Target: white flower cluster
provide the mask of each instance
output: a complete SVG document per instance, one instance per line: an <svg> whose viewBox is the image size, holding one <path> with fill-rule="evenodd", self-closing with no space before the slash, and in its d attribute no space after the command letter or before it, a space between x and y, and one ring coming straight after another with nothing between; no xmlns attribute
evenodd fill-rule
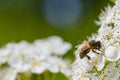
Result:
<svg viewBox="0 0 120 80"><path fill-rule="evenodd" d="M92 35L92 37L88 39L88 41L90 40L101 41L102 46L101 51L97 51L101 54L97 54L92 51L91 51L87 54L89 55L91 59L89 61L86 57L82 59L80 59L79 55L79 51L81 47L81 44L78 48L75 55L76 55L76 61L74 63L72 68L73 68L72 80L120 80L120 0L117 0L114 6L112 7L108 6L108 7L104 9L106 10L101 12L99 19L101 21L97 21L97 23L100 27L98 31L98 33Z"/></svg>
<svg viewBox="0 0 120 80"><path fill-rule="evenodd" d="M42 39L34 41L34 43L29 43L26 41L22 41L19 43L9 43L4 47L0 49L0 65L1 67L5 66L5 68L0 68L0 80L15 80L16 77L18 73L30 72L33 73L40 74L44 72L45 70L49 70L50 72L55 73L60 72L67 76L69 76L71 72L70 67L71 66L69 62L70 61L65 60L61 58L70 48L71 50L71 44L67 42L64 42L60 37L56 36L52 36L46 39ZM7 65L7 66L4 65L8 64Z"/></svg>

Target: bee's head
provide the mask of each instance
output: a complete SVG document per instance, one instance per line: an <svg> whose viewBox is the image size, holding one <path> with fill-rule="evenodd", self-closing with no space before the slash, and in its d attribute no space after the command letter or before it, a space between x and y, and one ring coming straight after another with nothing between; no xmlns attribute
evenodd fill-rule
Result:
<svg viewBox="0 0 120 80"><path fill-rule="evenodd" d="M101 42L99 41L92 40L88 43L93 47L101 48Z"/></svg>
<svg viewBox="0 0 120 80"><path fill-rule="evenodd" d="M99 41L97 41L96 44L97 47L100 48L101 48L101 42Z"/></svg>

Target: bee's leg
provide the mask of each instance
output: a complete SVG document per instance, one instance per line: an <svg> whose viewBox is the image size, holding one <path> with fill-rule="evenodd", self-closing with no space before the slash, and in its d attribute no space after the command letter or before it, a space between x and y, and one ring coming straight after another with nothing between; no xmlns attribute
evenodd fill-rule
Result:
<svg viewBox="0 0 120 80"><path fill-rule="evenodd" d="M97 50L102 51L100 48L96 48Z"/></svg>
<svg viewBox="0 0 120 80"><path fill-rule="evenodd" d="M101 49L97 49L102 52L105 50Z"/></svg>
<svg viewBox="0 0 120 80"><path fill-rule="evenodd" d="M97 54L99 54L99 52L95 51L97 50L92 49L93 52Z"/></svg>
<svg viewBox="0 0 120 80"><path fill-rule="evenodd" d="M99 48L96 49L102 52L103 50Z"/></svg>
<svg viewBox="0 0 120 80"><path fill-rule="evenodd" d="M90 60L91 59L87 54L86 57Z"/></svg>

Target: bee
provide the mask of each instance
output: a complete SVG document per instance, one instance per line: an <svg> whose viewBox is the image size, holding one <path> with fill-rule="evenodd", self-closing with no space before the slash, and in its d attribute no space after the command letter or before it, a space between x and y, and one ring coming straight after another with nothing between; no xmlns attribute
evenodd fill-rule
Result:
<svg viewBox="0 0 120 80"><path fill-rule="evenodd" d="M99 54L96 50L99 50L100 52L101 46L101 42L99 41L92 40L85 42L79 46L78 51L79 49L79 56L82 60L85 56L86 57L90 60L90 57L87 55L90 51L91 50L96 53Z"/></svg>

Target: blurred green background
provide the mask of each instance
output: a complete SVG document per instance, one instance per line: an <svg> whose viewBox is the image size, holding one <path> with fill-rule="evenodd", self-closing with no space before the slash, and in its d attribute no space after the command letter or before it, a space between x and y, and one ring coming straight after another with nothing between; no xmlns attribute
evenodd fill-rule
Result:
<svg viewBox="0 0 120 80"><path fill-rule="evenodd" d="M111 4L112 2L109 0L0 0L0 45L2 46L9 42L18 42L22 40L26 40L30 42L34 41L36 39L45 38L52 35L57 35L61 37L66 41L70 42L73 44L73 48L82 41L86 39L86 37L91 35L91 34L96 32L99 27L96 25L94 21L99 19L98 18L98 17L101 11L107 4ZM74 48L71 52L69 52L70 57L72 57ZM74 23L70 24L72 23L69 20L70 20ZM54 21L57 20L57 22Z"/></svg>
<svg viewBox="0 0 120 80"><path fill-rule="evenodd" d="M30 42L34 41L36 39L45 38L52 35L57 35L61 37L66 41L71 42L73 45L73 50L68 54L70 58L71 56L72 58L73 54L74 47L82 41L86 39L86 37L91 35L91 34L96 32L99 27L96 25L94 21L97 20L99 15L101 11L107 4L111 4L110 0L70 0L72 2L69 2L69 0L1 0L0 1L0 45L2 46L9 42L18 42L22 40L26 40ZM68 24L59 25L66 21L69 21L65 18L72 19L75 17L78 17L73 20L73 24L72 25L70 21ZM58 19L58 24L54 25L56 23L55 20ZM71 9L71 8L75 6L75 7L76 10ZM50 21L51 20L54 19L52 24ZM53 7L49 8L49 7L53 5L55 5ZM65 11L70 8L71 10ZM47 17L51 19L47 20ZM70 12L71 14L67 16ZM70 17L72 16L73 18Z"/></svg>
<svg viewBox="0 0 120 80"><path fill-rule="evenodd" d="M69 0L58 0L54 3L55 0L0 0L0 44L1 46L4 45L9 42L18 42L22 40L26 40L30 42L34 41L36 39L45 38L52 35L57 35L61 37L66 41L71 42L73 45L74 46L78 44L82 41L86 39L86 36L90 36L91 34L96 32L99 27L96 25L94 21L97 20L99 15L101 11L108 4L109 4L113 3L109 0L70 0L72 2L68 2ZM77 19L72 21L75 22L72 24L60 25L62 22L59 21L66 21L68 20L65 18L69 17L68 19L74 19L70 16L74 17L74 15L77 15ZM64 10L75 6L76 11L74 11L76 14L72 13L73 11L71 10L66 11ZM46 16L52 19L48 19L50 20L54 19L53 22L54 23L51 23L47 20ZM54 26L56 18L57 19L61 19L62 20L58 20L58 24ZM71 13L69 16L66 17L67 13L68 14ZM53 7L49 8L51 5L55 5ZM47 10L47 8L49 9L48 11L45 11L45 9ZM51 9L55 7L57 8L53 9ZM62 16L64 18L59 18ZM44 15L44 14L48 14L49 15ZM53 16L55 15L57 15L58 16ZM52 16L53 17L50 17L48 16ZM68 6L67 3L68 3L69 4ZM74 4L74 5L71 4L75 3ZM72 55L72 50L71 53Z"/></svg>
<svg viewBox="0 0 120 80"><path fill-rule="evenodd" d="M99 27L95 24L95 20L98 20L98 17L100 13L104 8L108 4L114 4L109 0L0 0L0 46L2 46L8 43L9 42L18 42L22 40L26 40L30 42L32 42L37 39L45 38L49 36L56 35L62 37L64 40L69 42L72 43L73 47L73 49L68 52L67 55L63 56L66 58L66 57L72 60L74 59L73 56L74 55L73 53L75 49L75 46L86 39L86 37L91 35L91 34L96 32ZM62 76L62 74L59 74L55 77L59 78L58 77ZM66 78L61 78L58 80L66 80Z"/></svg>
<svg viewBox="0 0 120 80"><path fill-rule="evenodd" d="M82 11L81 9L80 15L82 12L82 17L81 14L75 23L72 27L62 28L62 29L56 26L54 26L48 23L43 14L44 14L44 8L45 0L0 0L0 45L5 44L12 41L16 41L25 40L32 41L36 39L43 38L53 35L57 35L62 37L65 40L70 42L74 44L78 44L79 42L79 41L83 40L92 33L96 32L96 31L99 27L96 26L94 22L98 18L99 14L104 7L105 6L109 3L111 3L110 0L79 0L82 6ZM58 4L61 0L57 0L58 2ZM56 1L54 0L53 0L51 1ZM61 8L62 9L65 7ZM47 2L47 0L45 1ZM80 7L79 5L78 7ZM48 0L49 1L51 0ZM65 0L62 0L63 1Z"/></svg>

